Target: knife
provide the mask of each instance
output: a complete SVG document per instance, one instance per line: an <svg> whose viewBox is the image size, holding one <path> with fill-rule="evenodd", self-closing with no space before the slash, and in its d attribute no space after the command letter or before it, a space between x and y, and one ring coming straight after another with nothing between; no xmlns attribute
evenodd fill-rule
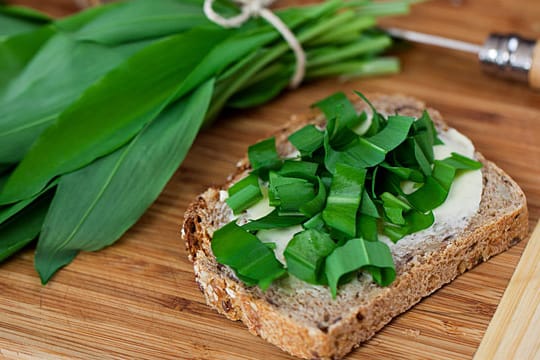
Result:
<svg viewBox="0 0 540 360"><path fill-rule="evenodd" d="M393 37L419 43L427 44L472 53L477 55L483 69L487 72L494 75L527 83L534 89L540 89L540 46L538 41L525 38L515 34L500 34L496 33L490 34L484 44L480 45L448 38L407 30L395 28L385 28L384 30Z"/></svg>

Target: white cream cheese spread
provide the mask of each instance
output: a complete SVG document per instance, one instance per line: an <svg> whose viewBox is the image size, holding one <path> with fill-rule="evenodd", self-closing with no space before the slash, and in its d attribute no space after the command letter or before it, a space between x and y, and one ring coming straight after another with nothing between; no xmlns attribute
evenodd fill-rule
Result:
<svg viewBox="0 0 540 360"><path fill-rule="evenodd" d="M457 175L451 187L448 197L444 203L434 210L435 221L444 222L449 222L458 227L462 227L459 223L467 220L478 211L482 194L483 179L481 170L461 172ZM436 145L434 148L435 159L440 160L450 156L452 152L459 153L470 158L474 158L475 149L471 141L465 136L453 128L439 135L441 139L446 145Z"/></svg>

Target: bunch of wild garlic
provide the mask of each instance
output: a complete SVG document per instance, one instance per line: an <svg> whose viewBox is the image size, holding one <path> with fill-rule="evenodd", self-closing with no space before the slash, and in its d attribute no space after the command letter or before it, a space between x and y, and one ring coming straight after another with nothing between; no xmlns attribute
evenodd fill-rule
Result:
<svg viewBox="0 0 540 360"><path fill-rule="evenodd" d="M202 0L136 0L100 6L54 22L41 14L22 8L0 6L0 261L5 259L36 239L35 266L44 284L58 269L72 261L80 250L95 251L112 244L131 227L157 197L182 161L202 126L211 122L224 107L245 108L264 103L279 94L287 85L295 67L295 58L277 31L261 19L252 19L237 29L225 29L209 21L202 12ZM306 79L328 76L362 76L398 72L399 65L395 58L378 56L392 44L388 36L374 27L377 16L407 12L408 1L384 2L331 0L321 4L283 9L275 12L297 36L307 55ZM215 3L215 10L226 16L234 15L237 7L225 2Z"/></svg>

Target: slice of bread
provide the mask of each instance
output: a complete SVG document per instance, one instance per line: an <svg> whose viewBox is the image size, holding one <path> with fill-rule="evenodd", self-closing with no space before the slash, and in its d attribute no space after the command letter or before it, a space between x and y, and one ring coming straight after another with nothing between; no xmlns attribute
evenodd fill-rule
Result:
<svg viewBox="0 0 540 360"><path fill-rule="evenodd" d="M290 277L276 282L264 293L257 287L248 287L238 280L230 268L217 263L211 249L212 234L217 229L231 221L231 212L220 196L220 188L211 188L199 196L186 212L182 231L190 259L193 263L196 280L209 305L232 320L241 320L250 331L294 355L302 358L325 359L340 358L371 337L394 317L410 308L419 301L477 264L507 249L525 237L528 232L528 217L525 196L516 183L500 169L477 153L477 157L483 164L483 192L479 210L464 229L442 229L439 235L399 242L392 249L397 275L396 279L389 287L381 287L372 282L369 277L361 274L353 281L340 287L336 299L332 299L327 287L308 285ZM382 113L420 116L425 107L422 102L409 97L379 95L371 97L373 105ZM308 122L324 125L324 117L315 111L309 115L295 118L275 136L281 155L289 154L294 150L287 140L288 135ZM239 162L237 171L221 189L226 189L250 169L246 158ZM432 109L428 109L439 131L447 129L439 113ZM366 110L366 104L357 103L358 110Z"/></svg>

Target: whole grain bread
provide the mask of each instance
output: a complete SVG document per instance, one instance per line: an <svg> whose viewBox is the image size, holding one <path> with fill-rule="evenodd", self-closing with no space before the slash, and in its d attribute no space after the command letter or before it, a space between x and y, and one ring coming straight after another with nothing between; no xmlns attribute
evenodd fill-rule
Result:
<svg viewBox="0 0 540 360"><path fill-rule="evenodd" d="M528 230L528 217L525 196L517 184L500 169L477 153L477 158L483 162L483 192L479 210L466 227L456 232L452 229L443 229L435 236L412 239L392 248L397 274L396 280L389 287L381 287L372 282L368 276L360 274L358 278L340 288L336 299L332 299L327 288L305 284L291 277L276 282L264 293L257 287L248 287L238 280L230 268L217 263L211 249L212 232L231 221L231 211L220 197L220 190L226 189L249 169L247 159L240 160L236 171L221 188L211 188L199 196L186 212L182 231L190 259L193 263L196 280L209 305L231 320L241 320L250 331L292 354L301 358L328 359L340 358L371 337L394 317L410 308L419 301L477 264L507 249L525 237ZM423 103L410 97L377 95L371 98L376 108L383 113L420 116L425 107ZM294 117L276 136L279 152L283 155L291 153L293 149L286 139L289 134L309 122L324 126L325 118L319 113L314 111L308 115ZM428 109L438 129L444 131L446 126L437 110ZM358 103L358 110L367 110L363 103Z"/></svg>

